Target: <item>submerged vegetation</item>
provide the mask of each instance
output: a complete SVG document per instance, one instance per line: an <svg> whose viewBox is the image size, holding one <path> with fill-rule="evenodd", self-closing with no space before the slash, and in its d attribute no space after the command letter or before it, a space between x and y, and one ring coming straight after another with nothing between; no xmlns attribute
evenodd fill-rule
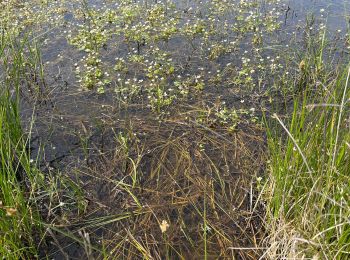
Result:
<svg viewBox="0 0 350 260"><path fill-rule="evenodd" d="M218 1L180 0L32 1L7 0L0 2L0 181L0 257L6 259L203 259L348 259L350 252L350 187L349 85L350 73L349 62L350 40L347 27L340 24L350 17L337 16L338 22L332 24L332 5L302 14L301 20L296 20L298 10L279 0L222 0ZM340 4L342 10L349 10L345 2Z"/></svg>

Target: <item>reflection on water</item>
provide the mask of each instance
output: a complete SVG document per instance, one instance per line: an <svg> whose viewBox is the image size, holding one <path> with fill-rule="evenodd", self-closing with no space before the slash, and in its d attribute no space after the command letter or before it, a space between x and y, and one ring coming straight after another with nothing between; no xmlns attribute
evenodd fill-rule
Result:
<svg viewBox="0 0 350 260"><path fill-rule="evenodd" d="M346 0L289 0L285 2L287 7L288 13L288 20L290 23L294 23L297 21L302 21L305 19L305 15L313 14L320 19L324 19L327 23L327 28L331 31L343 30L348 28L349 24L350 8L350 2ZM288 6L290 9L289 11Z"/></svg>

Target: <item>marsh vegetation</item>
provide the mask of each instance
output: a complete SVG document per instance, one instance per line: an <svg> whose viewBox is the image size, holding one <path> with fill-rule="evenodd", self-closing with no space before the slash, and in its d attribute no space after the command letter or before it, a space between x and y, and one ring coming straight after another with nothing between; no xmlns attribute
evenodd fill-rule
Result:
<svg viewBox="0 0 350 260"><path fill-rule="evenodd" d="M350 50L349 25L350 6L344 1L221 0L116 0L26 1L0 0L0 220L0 256L5 259L311 259L348 259L350 252L350 195L349 54Z"/></svg>

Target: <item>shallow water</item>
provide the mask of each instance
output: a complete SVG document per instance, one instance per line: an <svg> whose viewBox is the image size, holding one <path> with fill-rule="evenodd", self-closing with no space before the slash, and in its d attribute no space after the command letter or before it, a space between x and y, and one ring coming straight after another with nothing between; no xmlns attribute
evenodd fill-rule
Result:
<svg viewBox="0 0 350 260"><path fill-rule="evenodd" d="M289 0L276 5L274 10L270 10L271 6L265 3L258 11L264 13L279 13L278 18L282 26L274 32L264 34L260 50L256 52L251 40L252 32L247 33L234 47L232 51L226 51L241 33L234 32L228 33L219 26L214 29L218 32L207 41L199 37L192 41L180 34L157 44L159 49L170 54L176 71L175 76L170 76L165 82L168 94L173 83L187 78L190 86L196 86L197 78L207 86L203 91L189 90L189 94L158 113L150 110L147 89L152 83L140 64L129 63L128 72L121 76L112 69L115 64L115 57L127 59L133 51L152 61L153 50L149 45L141 46L139 51L134 42L127 44L121 35L116 36L100 49L100 53L104 71L109 72L112 83L107 86L104 94L98 94L95 89L89 90L82 88L77 80L75 71L78 66L84 67L82 59L87 54L66 42L67 31L74 30L76 23L84 24L82 19L75 18L73 13L79 4L70 2L66 5L68 9L64 14L65 25L46 33L43 39L42 55L46 68L46 83L48 87L39 98L24 95L22 107L23 119L25 123L31 120L33 114L36 122L32 135L32 156L34 160L40 154L40 166L44 172L59 171L72 176L72 172L94 166L103 152L115 148L115 135L126 131L127 122L150 121L174 116L175 107L207 107L214 110L218 106L255 111L254 117L260 115L260 109L268 104L269 93L276 91L275 78L289 70L291 74L295 72L300 60L289 61L283 54L290 48L300 51L301 57L305 46L305 34L317 32L322 22L327 26L330 36L342 43L338 38L342 37L349 24L350 5L345 1ZM181 26L188 20L192 21L206 16L209 11L204 6L212 1L204 1L200 6L197 1L180 1L175 1L181 16ZM134 96L127 87L124 93L118 86L120 76L123 83L136 79L141 90ZM260 65L265 67L257 72L252 72L252 80L248 80L246 76L238 77L238 68L244 67L248 61L247 70L258 70ZM212 49L211 42L222 44L224 48L223 54L208 60ZM218 23L224 26L225 20L233 21L232 13L228 12L224 17L217 15ZM107 8L102 1L89 1L90 8ZM97 192L102 201L107 199L108 194L99 187ZM306 27L306 18L316 17L309 31ZM72 254L80 254L82 249L75 245L71 247ZM243 82L231 82L234 76ZM135 135L142 135L141 130L135 129ZM146 134L150 136L155 135L155 129ZM339 49L332 58L340 56ZM264 75L270 73L266 68L273 70L271 75ZM159 63L165 63L161 57ZM291 68L284 68L287 63ZM216 79L214 74L220 74Z"/></svg>
<svg viewBox="0 0 350 260"><path fill-rule="evenodd" d="M291 0L285 2L291 9L289 12L288 18L291 20L297 21L299 22L303 20L306 14L313 14L317 17L322 17L326 22L327 27L331 32L335 32L339 30L346 30L349 25L350 3L345 0L305 0L307 1L299 0Z"/></svg>
<svg viewBox="0 0 350 260"><path fill-rule="evenodd" d="M77 87L76 76L74 72L74 64L80 60L83 54L68 44L62 31L67 29L60 29L53 31L47 35L49 44L43 46L43 58L46 63L48 79L47 80L51 89L46 92L51 93L46 97L51 105L57 107L64 107L68 114L71 112L75 114L80 111L77 117L86 115L87 111L91 109L90 103L97 104L101 102L106 106L115 103L114 98L109 95L105 95L99 96L93 93L77 91ZM338 0L334 1L318 0L291 0L287 1L283 1L275 11L280 13L279 19L282 23L280 30L275 34L266 38L267 43L265 44L268 49L269 45L278 46L290 42L290 38L297 37L302 37L303 31L299 29L305 26L305 20L307 15L314 15L319 23L326 23L330 32L335 34L340 30L346 30L348 25L349 5L346 1ZM225 55L214 62L209 63L199 57L193 56L191 61L187 65L190 70L185 73L193 74L198 73L198 67L203 67L206 73L214 73L218 69L222 70L227 63L239 64L240 62L236 53L232 55ZM170 52L178 65L187 62L184 60L190 57L190 53L185 52L190 49L189 44L184 42L182 38L173 38L164 48ZM127 48L120 46L122 48L116 51L109 47L107 50L102 50L103 56L103 61L113 66L114 57L125 57L128 52ZM190 8L198 8L197 1L180 1L173 1L178 5L179 10L187 10ZM250 44L247 45L243 40L239 47L240 55L244 56L246 51L251 52ZM102 1L89 1L90 5L99 7L103 6ZM73 15L68 11L64 16L67 21L71 21ZM274 53L267 50L265 56ZM76 8L77 4L72 4L72 8ZM296 39L293 44L298 44ZM73 105L71 109L67 108Z"/></svg>
<svg viewBox="0 0 350 260"><path fill-rule="evenodd" d="M47 44L43 44L42 53L46 68L47 84L48 88L35 107L36 126L33 136L37 143L37 151L39 151L39 143L44 144L45 152L43 166L49 162L50 167L62 169L73 164L79 165L85 163L80 146L80 136L84 130L90 139L102 132L99 126L105 120L118 114L125 115L125 111L144 114L147 105L142 97L130 97L131 105L126 107L120 104L123 96L115 96L112 89L107 89L105 94L99 95L94 91L82 90L77 81L75 70L76 63L81 63L81 59L85 54L68 44L64 32L69 29L65 26L48 32L43 40L47 39ZM289 47L296 48L301 44L304 31L306 17L313 15L316 20L315 31L319 23L325 23L331 34L338 35L340 30L345 31L348 25L350 4L341 0L332 1L320 0L291 0L280 2L272 13L279 12L278 18L282 26L275 32L266 36L263 51L259 54L263 58L271 57ZM209 60L204 57L210 53L204 48L192 49L191 44L182 37L174 37L166 43L160 44L159 48L170 53L175 65L179 70L178 75L185 78L194 75L200 75L206 83L218 70L223 71L228 64L232 63L236 66L242 66L242 56L258 62L254 57L249 37L241 41L234 52L225 54L213 60ZM208 103L215 103L218 97L229 106L258 108L261 104L261 94L266 91L271 83L270 79L265 79L260 85L246 91L241 92L232 87L212 87L205 89L202 94L192 93L189 97L187 102L194 103L198 95ZM116 45L111 45L101 49L101 56L104 63L108 64L105 68L110 74L116 57L128 57L131 48L121 42ZM183 19L193 19L204 16L207 11L205 6L212 1L203 1L200 6L197 1L180 1L173 1L182 13ZM236 34L228 35L218 27L218 35L212 39L216 42L224 42L224 46L228 46L228 42L235 40ZM23 117L30 121L33 111L33 100L28 96L23 103ZM78 3L68 2L64 18L68 24L75 24L72 11L79 7ZM140 75L137 67L131 66L127 78L131 79L146 80L145 73ZM91 8L106 8L102 1L89 1ZM231 86L230 81L223 78L216 85ZM268 13L270 5L264 3L260 11ZM142 47L141 52L151 59L147 47ZM230 21L230 13L226 13L224 18ZM228 73L222 76L228 78L232 76ZM33 152L32 157L37 156L37 152ZM284 63L283 57L279 62ZM200 44L199 40L193 44ZM154 117L152 113L148 116Z"/></svg>

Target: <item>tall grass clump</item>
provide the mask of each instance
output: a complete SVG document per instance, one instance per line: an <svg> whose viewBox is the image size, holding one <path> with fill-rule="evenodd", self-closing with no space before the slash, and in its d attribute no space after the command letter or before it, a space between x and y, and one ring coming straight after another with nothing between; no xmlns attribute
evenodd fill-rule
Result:
<svg viewBox="0 0 350 260"><path fill-rule="evenodd" d="M19 92L24 73L25 59L24 49L28 42L20 40L15 40L14 35L3 32L0 38L0 62L1 60L0 73L0 169L0 255L2 259L28 259L36 255L36 248L33 235L38 225L38 216L35 206L34 192L39 181L40 175L31 164L28 146L29 137L24 135L20 122L19 105Z"/></svg>
<svg viewBox="0 0 350 260"><path fill-rule="evenodd" d="M312 257L316 259L347 259L350 254L350 207L349 203L350 195L350 128L349 121L350 111L348 102L350 95L349 88L350 66L323 82L318 81L315 88L309 84L301 96L295 99L293 111L285 117L275 114L269 124L268 136L270 153L269 169L270 175L269 203L272 222L276 224L270 238L270 249L266 253L273 257Z"/></svg>

